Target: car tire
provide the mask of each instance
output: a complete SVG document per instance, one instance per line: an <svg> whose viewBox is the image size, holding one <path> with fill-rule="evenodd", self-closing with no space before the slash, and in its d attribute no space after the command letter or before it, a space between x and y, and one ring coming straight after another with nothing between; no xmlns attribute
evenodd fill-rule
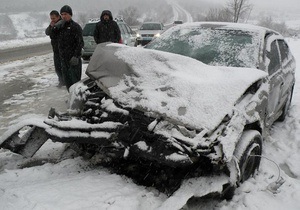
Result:
<svg viewBox="0 0 300 210"><path fill-rule="evenodd" d="M140 42L136 41L135 40L134 47L136 47L140 44L138 43Z"/></svg>
<svg viewBox="0 0 300 210"><path fill-rule="evenodd" d="M86 61L90 60L90 56L82 56L82 58L85 62Z"/></svg>
<svg viewBox="0 0 300 210"><path fill-rule="evenodd" d="M247 130L245 131L244 131L236 148L234 154L235 159L236 158L237 162L238 170L240 173L240 175L237 181L236 185L230 185L229 183L223 186L222 198L227 200L231 200L234 195L235 189L242 183L253 175L254 175L255 171L258 170L260 163L262 151L262 139L261 135L258 131L254 130Z"/></svg>
<svg viewBox="0 0 300 210"><path fill-rule="evenodd" d="M288 113L291 103L293 92L293 88L292 88L286 101L285 104L282 109L282 113L277 120L277 121L282 122L284 121Z"/></svg>
<svg viewBox="0 0 300 210"><path fill-rule="evenodd" d="M260 133L258 131L254 130L248 130L243 132L243 134L237 147L236 151L234 155L237 159L240 173L240 178L239 176L238 184L243 182L252 176L259 167L261 158L262 150L262 137Z"/></svg>

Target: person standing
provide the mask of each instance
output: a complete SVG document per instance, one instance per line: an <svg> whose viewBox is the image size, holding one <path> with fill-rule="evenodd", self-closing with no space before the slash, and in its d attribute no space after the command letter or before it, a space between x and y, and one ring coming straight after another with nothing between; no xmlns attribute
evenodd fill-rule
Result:
<svg viewBox="0 0 300 210"><path fill-rule="evenodd" d="M101 15L100 18L100 20L96 25L94 33L94 39L97 44L105 42L110 42L119 43L121 40L121 33L118 25L116 21L113 20L113 17L111 11L107 10L104 10Z"/></svg>
<svg viewBox="0 0 300 210"><path fill-rule="evenodd" d="M53 27L53 31L58 34L58 38L59 52L61 60L62 70L62 75L68 91L71 86L75 83L81 80L82 70L81 51L83 46L83 42L82 29L80 25L72 19L72 11L71 6L65 5L61 8L60 13L62 20L57 22Z"/></svg>
<svg viewBox="0 0 300 210"><path fill-rule="evenodd" d="M54 24L61 20L61 16L60 16L58 11L54 10L53 10L49 13L51 21L48 27L46 28L45 33L48 36L50 36L52 48L53 50L53 56L55 71L58 77L58 83L59 81L58 87L61 87L65 85L63 79L61 67L61 63L60 59L58 43L58 34L53 33L52 29L54 26Z"/></svg>

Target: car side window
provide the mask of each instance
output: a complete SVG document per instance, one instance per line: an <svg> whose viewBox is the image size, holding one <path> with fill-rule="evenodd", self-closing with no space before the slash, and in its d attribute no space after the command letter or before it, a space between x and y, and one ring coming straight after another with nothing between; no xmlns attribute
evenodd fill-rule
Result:
<svg viewBox="0 0 300 210"><path fill-rule="evenodd" d="M131 28L127 25L125 25L126 29L129 34L132 34L132 32Z"/></svg>
<svg viewBox="0 0 300 210"><path fill-rule="evenodd" d="M279 53L277 45L277 40L275 40L271 43L271 47L270 52L269 52L267 57L269 58L270 62L268 66L268 70L270 76L271 75L275 72L280 69L280 63L281 65Z"/></svg>
<svg viewBox="0 0 300 210"><path fill-rule="evenodd" d="M288 58L290 54L290 51L288 46L284 40L278 40L279 50L280 50L281 60L282 62Z"/></svg>
<svg viewBox="0 0 300 210"><path fill-rule="evenodd" d="M125 28L127 34L130 34L130 31L127 25L124 24L124 28Z"/></svg>
<svg viewBox="0 0 300 210"><path fill-rule="evenodd" d="M126 31L125 31L122 23L121 25L120 23L119 28L121 32L121 34L126 34Z"/></svg>

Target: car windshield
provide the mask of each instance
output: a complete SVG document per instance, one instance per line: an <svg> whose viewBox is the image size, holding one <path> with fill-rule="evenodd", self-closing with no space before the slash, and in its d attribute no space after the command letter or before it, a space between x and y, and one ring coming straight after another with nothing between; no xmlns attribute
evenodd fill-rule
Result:
<svg viewBox="0 0 300 210"><path fill-rule="evenodd" d="M97 23L89 23L87 24L86 24L83 30L83 36L93 36L96 24Z"/></svg>
<svg viewBox="0 0 300 210"><path fill-rule="evenodd" d="M146 23L142 25L140 29L141 30L162 30L162 28L161 24L157 23Z"/></svg>
<svg viewBox="0 0 300 210"><path fill-rule="evenodd" d="M171 29L163 34L161 37L154 40L145 47L146 48L159 50L183 55L194 58L206 64L216 66L224 66L243 67L256 68L257 66L259 54L259 40L257 32L244 31L225 28L202 28L198 26L196 27L180 27L175 29Z"/></svg>

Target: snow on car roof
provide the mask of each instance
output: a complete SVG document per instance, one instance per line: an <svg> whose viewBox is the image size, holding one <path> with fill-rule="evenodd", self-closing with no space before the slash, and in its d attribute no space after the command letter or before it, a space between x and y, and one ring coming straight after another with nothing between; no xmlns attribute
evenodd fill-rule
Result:
<svg viewBox="0 0 300 210"><path fill-rule="evenodd" d="M96 23L100 21L100 18L90 18L88 22L89 23Z"/></svg>
<svg viewBox="0 0 300 210"><path fill-rule="evenodd" d="M279 35L279 33L275 31L261 26L248 24L241 23L223 22L187 22L189 23L179 24L175 26L176 28L180 27L184 28L189 26L193 27L197 27L201 26L206 27L217 27L231 29L236 30L240 30L252 32L256 32L260 34L264 34L267 32L271 32L275 33Z"/></svg>
<svg viewBox="0 0 300 210"><path fill-rule="evenodd" d="M149 21L150 22L146 21L148 22L143 22L143 24L161 24L161 22L155 22L151 21L153 22Z"/></svg>
<svg viewBox="0 0 300 210"><path fill-rule="evenodd" d="M107 69L112 65L104 65L105 59L91 59L90 64L87 70L88 74L100 67L97 71L105 71L102 76L103 80L110 80L110 77L114 77L115 84L107 88L113 98L129 107L134 108L139 107L150 112L158 113L161 115L198 129L204 128L210 130L214 128L219 124L226 114L230 114L235 103L248 87L256 81L267 75L261 70L247 68L221 67L208 66L201 62L191 58L175 54L141 48L127 47L116 44L110 44L104 47L97 46L95 53L97 54L100 50L104 54L109 51L111 56L115 56L118 62L124 62L129 68L124 68L125 65L114 65L111 69ZM115 80L119 74L119 80ZM115 50L115 53L110 53Z"/></svg>

